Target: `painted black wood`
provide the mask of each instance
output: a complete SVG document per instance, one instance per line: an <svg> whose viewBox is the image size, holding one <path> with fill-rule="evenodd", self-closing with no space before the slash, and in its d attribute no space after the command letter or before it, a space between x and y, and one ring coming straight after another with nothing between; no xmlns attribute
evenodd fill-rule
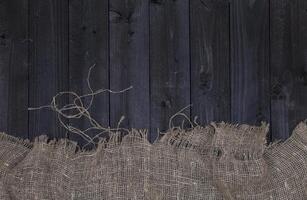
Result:
<svg viewBox="0 0 307 200"><path fill-rule="evenodd" d="M5 131L13 135L23 137L28 137L27 133L28 131L28 114L27 110L28 104L28 44L29 40L27 40L28 34L28 0L13 0L11 1L2 1L0 4L0 94L1 98L0 103L0 114L1 112L0 123L1 131Z"/></svg>
<svg viewBox="0 0 307 200"><path fill-rule="evenodd" d="M95 66L92 70L90 81L93 90L95 91L103 88L108 90L109 86L109 46L108 42L109 36L108 9L108 2L99 0L70 0L69 3L69 82L70 90L75 92L80 95L90 93L90 91L87 85L87 79L89 68L95 64ZM93 118L97 120L102 126L109 127L109 93L103 93L95 96L91 109L89 110ZM90 126L89 121L84 118L69 121L73 125L81 129L85 129ZM74 134L69 134L70 139L82 141L78 135ZM84 101L87 107L90 98L85 98ZM96 132L87 132L90 134L96 134ZM71 95L70 102L72 102L72 97Z"/></svg>
<svg viewBox="0 0 307 200"><path fill-rule="evenodd" d="M270 93L269 42L269 1L265 0L248 1L242 0L235 0L230 3L230 41L231 79L231 121L242 123L258 124L262 120L270 122Z"/></svg>
<svg viewBox="0 0 307 200"><path fill-rule="evenodd" d="M116 127L122 115L126 117L120 125L120 127L150 128L150 123L149 70L149 0L128 0L123 2L122 0L115 0L110 2L109 21L110 19L110 85L112 90L119 91L132 85L133 89L121 94L110 94L110 123L112 127Z"/></svg>
<svg viewBox="0 0 307 200"><path fill-rule="evenodd" d="M270 33L271 55L271 85L272 127L273 139L285 139L289 137L297 122L305 119L307 115L307 42L307 3L305 0L285 1L271 0L270 9L270 22L271 26Z"/></svg>
<svg viewBox="0 0 307 200"><path fill-rule="evenodd" d="M213 120L218 121L222 120L237 123L258 124L263 120L271 123L271 139L286 139L298 122L307 118L307 4L305 0L248 0L128 0L124 1L76 0L12 0L0 2L0 130L16 136L32 138L44 133L52 137L67 137L66 131L60 126L54 113L48 110L27 111L27 106L34 107L49 104L52 98L57 92L69 90L82 94L89 92L86 83L87 72L90 66L97 64L92 72L91 83L94 90L105 88L120 90L133 85L133 89L122 94L104 94L97 96L90 112L102 125L115 127L122 114L126 116L122 127L150 128L151 132L149 137L152 142L157 136L157 129L164 131L168 128L169 118L183 107L193 104L185 113L192 118L198 116L198 122L204 125ZM88 124L82 119L75 121L66 121L84 129ZM62 105L69 102L69 97L64 97L58 102ZM69 137L82 143L81 138L71 134ZM176 118L174 125L178 126L183 118Z"/></svg>
<svg viewBox="0 0 307 200"><path fill-rule="evenodd" d="M42 0L31 0L29 3L29 38L30 42L29 51L29 85L29 107L35 107L50 104L52 96L61 91L65 91L69 89L68 68L68 0L40 1ZM55 114L49 110L44 109L39 111L29 111L29 137L32 138L38 135L47 134L51 137L65 137L66 132L64 128L61 127ZM66 104L68 99L64 97L58 100L59 106Z"/></svg>
<svg viewBox="0 0 307 200"><path fill-rule="evenodd" d="M221 120L228 121L230 120L230 78L229 74L230 70L229 49L229 2L224 0L212 1L190 1L190 36L191 44L190 48L191 56L191 101L193 105L191 109L191 116L193 117L197 116L200 123L205 124L209 123L211 121L217 121Z"/></svg>
<svg viewBox="0 0 307 200"><path fill-rule="evenodd" d="M190 104L190 68L189 45L189 0L165 1L152 1L150 3L150 75L151 109L151 140L155 140L158 127L162 132L169 128L169 118L181 109ZM174 121L174 125L178 126L182 123L177 123L183 119L177 117ZM186 113L190 116L190 109L187 109Z"/></svg>

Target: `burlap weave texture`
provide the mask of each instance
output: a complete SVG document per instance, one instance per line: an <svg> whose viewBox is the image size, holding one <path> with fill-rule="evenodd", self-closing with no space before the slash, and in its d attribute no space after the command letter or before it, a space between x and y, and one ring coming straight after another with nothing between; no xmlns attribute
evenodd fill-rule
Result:
<svg viewBox="0 0 307 200"><path fill-rule="evenodd" d="M294 129L290 138L283 142L278 142L268 145L266 143L266 136L268 132L268 125L263 122L261 126L253 126L245 124L237 125L223 122L213 123L204 127L198 126L191 129L171 129L161 138L152 144L148 142L146 130L133 130L123 137L115 134L108 141L102 140L96 149L89 151L77 151L78 147L75 143L66 139L54 140L49 141L46 136L37 137L34 142L19 139L2 133L0 137L0 199L7 200L36 199L40 200L47 199L79 200L88 199L148 199L152 200L169 199L191 199L195 200L206 199L218 200L223 199L276 199L281 200L292 199L296 200L307 199L307 126L305 121L299 123Z"/></svg>

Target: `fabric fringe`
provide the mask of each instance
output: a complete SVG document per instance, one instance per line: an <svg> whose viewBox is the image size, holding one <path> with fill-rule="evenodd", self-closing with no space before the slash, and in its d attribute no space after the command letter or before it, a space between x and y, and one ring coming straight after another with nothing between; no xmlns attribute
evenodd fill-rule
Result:
<svg viewBox="0 0 307 200"><path fill-rule="evenodd" d="M170 129L163 133L159 131L160 138L152 143L148 141L148 129L131 129L126 135L118 131L111 134L109 138L99 138L96 148L90 150L81 148L77 143L66 138L56 139L57 138L51 139L45 135L36 136L33 143L28 139L23 139L12 136L0 131L0 141L7 141L30 149L37 145L43 144L53 148L63 147L69 153L93 153L96 151L100 151L106 148L120 146L122 142L133 142L140 141L144 142L148 145L157 145L162 143L176 148L195 149L196 146L192 144L190 139L192 135L204 132L210 133L210 131L217 135L222 130L227 130L231 129L235 132L254 133L252 132L263 133L259 136L266 136L269 131L269 124L263 121L262 121L260 126L235 123L218 122L212 121L208 126L202 126L198 125L192 128L187 129L175 128ZM307 140L307 119L298 123L298 124L293 131L294 134L298 134L302 136ZM267 144L263 143L265 149L271 149L283 143L283 140L277 140Z"/></svg>
<svg viewBox="0 0 307 200"><path fill-rule="evenodd" d="M4 132L0 132L0 141L7 141L17 145L21 145L27 148L31 148L33 147L33 143L31 143L29 139L23 139L10 135L9 135Z"/></svg>

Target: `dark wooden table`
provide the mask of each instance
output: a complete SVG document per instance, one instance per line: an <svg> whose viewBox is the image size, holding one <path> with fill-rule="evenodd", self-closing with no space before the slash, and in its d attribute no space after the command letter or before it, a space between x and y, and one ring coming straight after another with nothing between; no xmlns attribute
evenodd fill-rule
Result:
<svg viewBox="0 0 307 200"><path fill-rule="evenodd" d="M105 94L96 97L91 112L103 125L115 127L122 114L126 116L123 127L147 128L151 130L150 138L152 142L157 136L157 129L167 130L169 117L185 106L193 104L185 113L192 118L197 115L200 123L204 125L213 120L255 124L266 121L271 124L270 139L287 139L296 124L307 117L307 0L301 0L121 0L0 0L0 130L19 137L31 138L44 133L52 137L66 137L66 131L60 126L54 113L46 110L28 112L27 108L48 104L53 96L59 91L70 90L81 94L87 92L86 79L88 68L96 62L91 79L93 89L106 88L119 90L133 85L133 89L122 94ZM60 104L66 104L70 98L62 98ZM182 118L177 118L173 123L179 125ZM81 127L88 125L82 120L78 122ZM68 135L71 139L80 140L76 136Z"/></svg>

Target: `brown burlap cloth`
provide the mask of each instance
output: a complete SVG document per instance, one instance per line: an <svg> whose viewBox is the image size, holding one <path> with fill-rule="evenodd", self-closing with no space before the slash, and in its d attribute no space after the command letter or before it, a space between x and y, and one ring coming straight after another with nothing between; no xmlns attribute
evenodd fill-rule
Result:
<svg viewBox="0 0 307 200"><path fill-rule="evenodd" d="M261 199L276 199L280 200L293 199L307 199L307 126L305 121L299 123L294 130L290 138L283 142L278 142L268 145L266 143L266 136L268 132L268 124L263 122L261 126L230 124L222 122L212 123L204 127L198 126L191 129L171 129L162 137L152 144L148 142L146 130L131 130L131 133L123 137L114 134L108 141L102 140L96 149L85 151L75 151L79 148L75 143L66 139L48 141L47 136L40 136L32 143L2 133L0 137L0 200L31 199L61 199L65 200L84 199L148 199L152 200L169 199Z"/></svg>

